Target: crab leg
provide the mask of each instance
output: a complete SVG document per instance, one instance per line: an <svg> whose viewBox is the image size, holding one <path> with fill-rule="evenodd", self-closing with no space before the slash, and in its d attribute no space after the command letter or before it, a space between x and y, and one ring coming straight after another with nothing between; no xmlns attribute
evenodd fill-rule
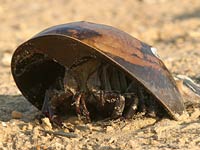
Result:
<svg viewBox="0 0 200 150"><path fill-rule="evenodd" d="M147 109L146 111L147 107L146 109L145 98L143 93L143 89L139 88L138 90L140 91L138 91L139 95L138 93L139 101L140 111L143 112L145 112L146 114Z"/></svg>
<svg viewBox="0 0 200 150"><path fill-rule="evenodd" d="M136 113L138 106L139 100L137 96L134 96L133 99L133 101L128 109L127 113L125 114L125 118L129 119L130 118Z"/></svg>
<svg viewBox="0 0 200 150"><path fill-rule="evenodd" d="M125 89L125 93L128 93L134 86L134 82L132 81L128 86L126 90Z"/></svg>
<svg viewBox="0 0 200 150"><path fill-rule="evenodd" d="M83 114L86 118L87 122L88 122L92 121L90 119L90 115L88 110L86 106L85 99L86 95L85 97L85 93L84 95L83 93L80 100L83 111Z"/></svg>
<svg viewBox="0 0 200 150"><path fill-rule="evenodd" d="M77 93L74 98L76 108L76 112L78 116L78 118L81 114L80 106L80 102L82 95L82 93Z"/></svg>
<svg viewBox="0 0 200 150"><path fill-rule="evenodd" d="M111 91L111 85L109 80L109 76L107 70L109 66L110 65L102 65L100 69L98 70L97 74L99 74L99 76L97 75L95 76L96 81L99 81L97 82L102 84L97 86L101 87L100 86L104 87L104 91L99 89L100 90L96 90L92 92L95 98L99 101L101 106L104 106L106 100L105 99L106 95L105 97L105 92L106 91Z"/></svg>
<svg viewBox="0 0 200 150"><path fill-rule="evenodd" d="M120 117L121 117L125 106L125 100L124 96L120 95L116 98L114 109L112 114L111 117L113 119Z"/></svg>
<svg viewBox="0 0 200 150"><path fill-rule="evenodd" d="M125 104L125 100L124 96L123 96L118 93L114 92L109 92L102 91L98 92L93 92L94 97L97 98L100 102L102 107L107 101L107 103L115 105L114 106L113 111L110 117L103 120L106 121L112 119L116 119L122 116L124 110Z"/></svg>
<svg viewBox="0 0 200 150"><path fill-rule="evenodd" d="M49 118L50 121L54 123L60 127L62 127L62 121L56 114L55 116L55 111L53 107L51 105L51 101L52 95L51 90L47 90L45 94L44 102L42 108L42 112L45 116Z"/></svg>
<svg viewBox="0 0 200 150"><path fill-rule="evenodd" d="M46 114L44 115L50 118L52 117L54 113L53 112L52 108L51 107L51 103L50 105L51 101L50 103L51 99L50 101L51 97L51 90L46 90L45 95L44 102L43 103L42 110L41 110L43 114Z"/></svg>
<svg viewBox="0 0 200 150"><path fill-rule="evenodd" d="M56 90L58 87L58 90L63 90L63 86L62 82L63 82L61 77L57 77L59 78L56 78L55 82L46 90L43 104L42 109L42 113L43 113L50 118L53 118L54 114L55 108L53 108L52 103L52 98L55 97L56 97L56 101L57 99L58 101L61 94L64 94L65 98L66 96L68 97L70 93L71 96L71 93L62 91L58 91Z"/></svg>
<svg viewBox="0 0 200 150"><path fill-rule="evenodd" d="M158 109L155 101L149 96L148 99L148 104L146 105L148 105L147 109L148 107L147 111L147 115L151 117L156 117L156 111L154 111Z"/></svg>
<svg viewBox="0 0 200 150"><path fill-rule="evenodd" d="M89 112L86 106L85 99L85 94L83 93L79 93L75 95L74 99L76 107L76 112L79 118L81 115L85 116L87 121L90 122L90 119Z"/></svg>
<svg viewBox="0 0 200 150"><path fill-rule="evenodd" d="M121 72L119 72L119 77L120 85L122 92L126 92L125 91L127 87L127 82L125 74Z"/></svg>
<svg viewBox="0 0 200 150"><path fill-rule="evenodd" d="M45 96L42 108L42 113L47 117L51 120L50 121L60 126L61 128L62 124L62 120L55 114L55 109L53 105L52 106L54 96L58 93L54 90L48 89L50 90L46 90ZM71 95L71 93L63 93L59 95L57 95L56 100L58 100L62 97L61 96L65 95L63 96L67 97Z"/></svg>
<svg viewBox="0 0 200 150"><path fill-rule="evenodd" d="M110 68L108 68L107 72L110 72L111 76L110 79L111 89L115 91L121 92L120 82L119 71L115 69L115 68L110 66Z"/></svg>
<svg viewBox="0 0 200 150"><path fill-rule="evenodd" d="M102 78L102 83L105 89L105 91L111 91L111 85L109 80L109 76L107 70L109 66L107 65L105 66L103 66L102 75L103 75Z"/></svg>

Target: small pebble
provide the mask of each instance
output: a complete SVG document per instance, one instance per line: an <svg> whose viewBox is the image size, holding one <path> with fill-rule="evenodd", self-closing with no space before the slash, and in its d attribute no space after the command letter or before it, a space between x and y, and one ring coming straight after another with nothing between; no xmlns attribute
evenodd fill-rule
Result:
<svg viewBox="0 0 200 150"><path fill-rule="evenodd" d="M191 114L191 118L195 119L198 118L199 118L200 114L200 110L196 108L195 108L193 113Z"/></svg>
<svg viewBox="0 0 200 150"><path fill-rule="evenodd" d="M68 144L66 147L67 150L72 150L74 148L70 145L72 144Z"/></svg>
<svg viewBox="0 0 200 150"><path fill-rule="evenodd" d="M76 128L77 129L81 131L86 131L90 129L87 125L77 125Z"/></svg>
<svg viewBox="0 0 200 150"><path fill-rule="evenodd" d="M12 111L11 115L13 119L21 119L22 117L22 113L17 111Z"/></svg>
<svg viewBox="0 0 200 150"><path fill-rule="evenodd" d="M46 118L42 118L42 125L45 129L46 130L51 130L52 128L52 124L50 122L49 118L45 117Z"/></svg>
<svg viewBox="0 0 200 150"><path fill-rule="evenodd" d="M32 130L33 129L33 125L29 123L27 127L28 130Z"/></svg>
<svg viewBox="0 0 200 150"><path fill-rule="evenodd" d="M4 52L3 57L1 61L4 66L10 66L11 60L12 55L9 53L5 53Z"/></svg>
<svg viewBox="0 0 200 150"><path fill-rule="evenodd" d="M110 132L114 131L114 128L112 126L109 126L106 128L106 132Z"/></svg>
<svg viewBox="0 0 200 150"><path fill-rule="evenodd" d="M22 127L22 131L26 131L27 129L27 125L25 125Z"/></svg>
<svg viewBox="0 0 200 150"><path fill-rule="evenodd" d="M125 125L122 129L122 131L128 131L132 128L130 127L131 125L131 124L129 124Z"/></svg>
<svg viewBox="0 0 200 150"><path fill-rule="evenodd" d="M109 143L114 143L118 140L114 137L111 137L108 142Z"/></svg>
<svg viewBox="0 0 200 150"><path fill-rule="evenodd" d="M4 122L2 122L2 126L5 127L7 127L7 124Z"/></svg>
<svg viewBox="0 0 200 150"><path fill-rule="evenodd" d="M96 131L101 132L103 131L103 128L99 126L93 126L91 127L92 131Z"/></svg>
<svg viewBox="0 0 200 150"><path fill-rule="evenodd" d="M135 148L136 142L132 140L129 140L128 143L129 144L131 148Z"/></svg>

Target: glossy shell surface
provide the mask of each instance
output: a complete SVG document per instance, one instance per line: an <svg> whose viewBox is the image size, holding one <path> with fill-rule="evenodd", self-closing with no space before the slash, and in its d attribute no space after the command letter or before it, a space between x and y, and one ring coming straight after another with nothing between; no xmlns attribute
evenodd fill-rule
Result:
<svg viewBox="0 0 200 150"><path fill-rule="evenodd" d="M12 73L15 81L22 94L33 104L41 110L45 90L51 83L51 79L63 72L63 68L60 65L68 67L75 61L84 56L90 55L94 55L116 66L123 71L134 80L139 81L144 88L151 93L164 107L174 119L178 119L178 116L184 112L184 105L180 94L176 86L176 84L173 78L164 64L155 53L155 49L120 30L110 26L86 22L75 22L67 24L59 25L47 29L34 36L34 37L20 45L15 52L12 59ZM31 68L27 65L31 59L38 59L37 63L44 61L39 68ZM43 56L47 56L51 59L44 59Z"/></svg>

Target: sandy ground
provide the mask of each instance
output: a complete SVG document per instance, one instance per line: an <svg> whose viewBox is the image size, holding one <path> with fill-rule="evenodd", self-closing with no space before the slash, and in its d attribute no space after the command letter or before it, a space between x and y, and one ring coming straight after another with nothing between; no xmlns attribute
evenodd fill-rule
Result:
<svg viewBox="0 0 200 150"><path fill-rule="evenodd" d="M73 118L67 123L68 128L64 130L52 129L48 123L48 119L44 119L41 125L34 117L39 113L21 94L16 87L11 75L10 68L10 61L12 54L18 45L40 31L50 26L63 23L83 20L115 26L129 33L135 37L157 48L160 56L169 69L174 75L179 74L185 74L200 83L200 0L149 0L104 0L100 1L88 0L27 0L26 2L22 0L0 0L0 19L1 23L0 34L0 149L34 149L38 150L45 149L86 149L112 150L129 149L200 149L200 119L200 108L198 104L189 106L188 111L190 116L180 121L176 121L167 119L157 120L150 118L139 118L135 120L126 121L104 122L97 122L86 124L80 122ZM188 97L184 100L194 101L198 103L199 98L193 97Z"/></svg>

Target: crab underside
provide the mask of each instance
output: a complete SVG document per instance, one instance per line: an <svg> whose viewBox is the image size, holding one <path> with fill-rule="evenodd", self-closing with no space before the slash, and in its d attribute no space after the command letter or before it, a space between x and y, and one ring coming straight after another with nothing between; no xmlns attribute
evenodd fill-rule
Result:
<svg viewBox="0 0 200 150"><path fill-rule="evenodd" d="M43 91L43 100L38 105L42 104L41 111L53 122L57 124L62 124L61 120L72 115L78 115L79 117L87 122L94 120L123 118L132 118L141 112L143 114L152 117L160 117L167 114L165 109L155 97L151 94L137 81L132 79L121 70L104 60L99 59L94 56L90 56L84 57L78 60L72 65L69 67L64 67L46 56L41 54L34 54L29 61L28 65L23 69L26 73L24 74L30 74L33 76L40 72L41 83L32 90L39 90ZM48 81L44 82L44 77L48 77ZM37 72L34 68L40 68ZM51 83L47 85L44 83Z"/></svg>

